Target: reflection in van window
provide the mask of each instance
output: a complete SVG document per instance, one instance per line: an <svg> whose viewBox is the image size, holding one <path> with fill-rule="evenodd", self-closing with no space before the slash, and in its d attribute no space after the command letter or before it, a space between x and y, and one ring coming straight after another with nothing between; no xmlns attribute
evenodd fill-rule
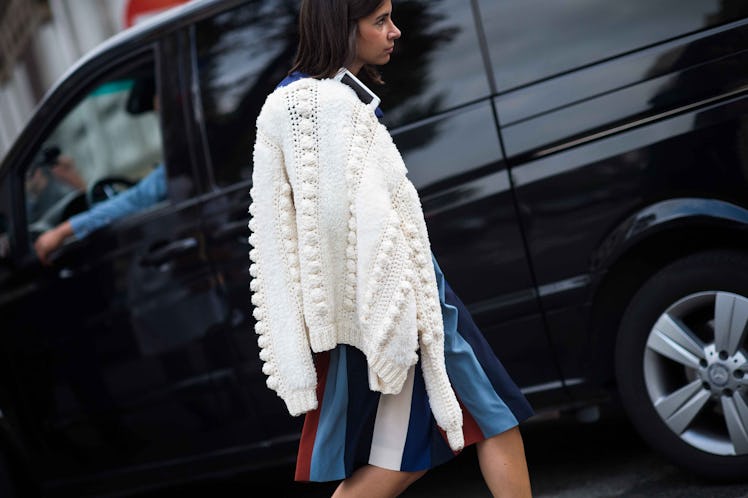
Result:
<svg viewBox="0 0 748 498"><path fill-rule="evenodd" d="M290 68L297 44L297 21L296 2L250 2L233 10L199 23L196 28L196 39L201 95L215 182L223 186L251 177L251 160L256 118L265 99Z"/></svg>
<svg viewBox="0 0 748 498"><path fill-rule="evenodd" d="M617 2L605 0L567 0L563 1L529 0L480 0L480 8L497 86L499 93L604 59L744 17L748 14L748 3L743 0L632 0Z"/></svg>
<svg viewBox="0 0 748 498"><path fill-rule="evenodd" d="M410 123L479 99L489 95L489 85L479 45L471 3L466 0L420 0L395 2L393 9L393 18L403 34L389 63L381 68L385 84L378 92L382 98L382 105L387 125L393 127Z"/></svg>
<svg viewBox="0 0 748 498"><path fill-rule="evenodd" d="M195 36L203 111L215 182L221 187L251 178L251 160L256 118L266 97L286 75L292 64L297 47L297 2L248 2L235 9L202 22L196 26ZM381 97L385 124L395 126L419 120L489 95L489 86L478 43L471 3L467 0L396 0L393 4L393 18L404 34L396 47L396 54L387 66L381 68L385 83L383 87L371 86Z"/></svg>
<svg viewBox="0 0 748 498"><path fill-rule="evenodd" d="M115 220L146 208L166 198L166 181L162 163L162 148L154 76L151 66L131 72L127 76L104 82L96 87L66 115L44 142L26 171L26 206L29 229L38 254L42 260L68 237L75 236L81 238Z"/></svg>

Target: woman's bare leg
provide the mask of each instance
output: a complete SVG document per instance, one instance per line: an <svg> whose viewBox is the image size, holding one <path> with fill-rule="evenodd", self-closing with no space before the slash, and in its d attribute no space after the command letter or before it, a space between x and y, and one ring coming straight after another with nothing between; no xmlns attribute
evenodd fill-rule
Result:
<svg viewBox="0 0 748 498"><path fill-rule="evenodd" d="M371 465L367 465L355 471L352 476L342 481L332 496L332 498L364 497L369 498L393 498L398 496L406 490L411 484L424 475L426 471L414 472L404 472L385 469Z"/></svg>
<svg viewBox="0 0 748 498"><path fill-rule="evenodd" d="M476 446L481 472L490 491L495 498L528 498L532 497L529 475L522 438L518 426L514 428L480 442Z"/></svg>

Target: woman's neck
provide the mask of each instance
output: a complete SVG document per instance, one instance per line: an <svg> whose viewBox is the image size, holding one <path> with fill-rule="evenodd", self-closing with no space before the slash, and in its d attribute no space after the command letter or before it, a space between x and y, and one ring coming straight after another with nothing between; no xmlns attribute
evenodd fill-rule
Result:
<svg viewBox="0 0 748 498"><path fill-rule="evenodd" d="M358 77L358 73L362 70L363 64L358 62L355 62L351 64L345 69L347 69L354 75Z"/></svg>

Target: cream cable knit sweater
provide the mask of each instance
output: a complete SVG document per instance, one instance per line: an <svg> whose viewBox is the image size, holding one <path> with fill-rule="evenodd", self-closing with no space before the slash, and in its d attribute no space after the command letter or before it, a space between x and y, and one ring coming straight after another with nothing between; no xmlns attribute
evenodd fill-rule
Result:
<svg viewBox="0 0 748 498"><path fill-rule="evenodd" d="M316 373L311 353L329 350L342 343L359 348L368 359L370 388L385 393L398 393L420 350L422 369L429 400L437 424L446 432L452 450L463 448L462 414L445 369L443 323L427 231L418 194L406 175L405 165L388 132L350 88L336 81L305 78L275 90L267 99L258 118L250 212L250 265L252 301L261 356L268 387L278 393L294 416L316 409Z"/></svg>

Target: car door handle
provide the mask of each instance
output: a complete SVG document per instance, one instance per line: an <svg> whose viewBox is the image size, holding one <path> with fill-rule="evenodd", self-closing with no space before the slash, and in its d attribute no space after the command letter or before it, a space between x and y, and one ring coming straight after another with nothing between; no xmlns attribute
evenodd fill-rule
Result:
<svg viewBox="0 0 748 498"><path fill-rule="evenodd" d="M144 266L158 266L170 260L194 250L198 247L198 242L196 238L191 237L189 238L181 239L156 248L151 250L140 259L140 264Z"/></svg>
<svg viewBox="0 0 748 498"><path fill-rule="evenodd" d="M247 220L240 220L228 223L213 232L211 238L214 240L222 240L234 236L244 236L244 240L249 237L250 233Z"/></svg>

